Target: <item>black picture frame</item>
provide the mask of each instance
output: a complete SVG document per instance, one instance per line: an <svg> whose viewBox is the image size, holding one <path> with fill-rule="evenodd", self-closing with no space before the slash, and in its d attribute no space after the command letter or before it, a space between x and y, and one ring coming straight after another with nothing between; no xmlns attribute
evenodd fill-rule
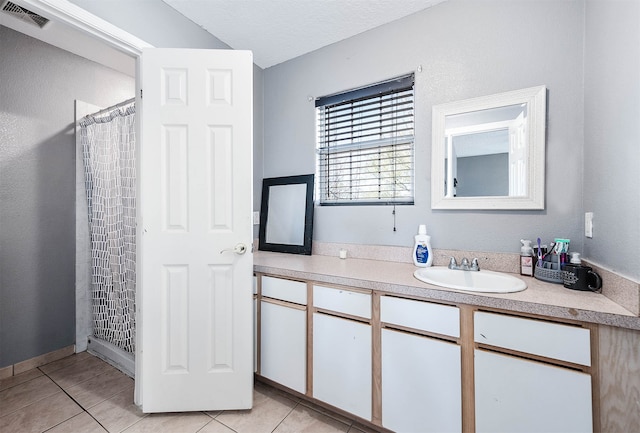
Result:
<svg viewBox="0 0 640 433"><path fill-rule="evenodd" d="M263 179L261 203L258 250L306 255L311 255L312 247L314 200L313 202L314 184L314 174L268 178ZM277 224L281 216L285 217L280 225ZM304 223L298 216L304 215ZM282 231L291 229L292 233ZM290 217L295 219L292 221L287 221ZM285 207L288 208L284 210L277 207Z"/></svg>

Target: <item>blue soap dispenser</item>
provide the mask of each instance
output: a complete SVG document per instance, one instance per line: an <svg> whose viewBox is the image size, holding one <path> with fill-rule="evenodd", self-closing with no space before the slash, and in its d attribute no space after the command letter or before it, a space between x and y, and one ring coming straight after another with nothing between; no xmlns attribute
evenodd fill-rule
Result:
<svg viewBox="0 0 640 433"><path fill-rule="evenodd" d="M422 267L428 267L432 265L433 258L433 254L430 242L430 236L427 236L426 225L419 225L418 234L414 236L415 241L413 251L413 259L415 266Z"/></svg>

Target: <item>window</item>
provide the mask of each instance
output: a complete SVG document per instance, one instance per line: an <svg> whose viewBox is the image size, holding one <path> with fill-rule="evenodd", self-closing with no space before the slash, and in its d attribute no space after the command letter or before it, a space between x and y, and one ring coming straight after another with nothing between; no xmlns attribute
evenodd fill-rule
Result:
<svg viewBox="0 0 640 433"><path fill-rule="evenodd" d="M414 198L414 89L414 74L405 76L362 88L319 98L316 102L318 121L318 165L319 197L321 205L392 204L413 204Z"/></svg>

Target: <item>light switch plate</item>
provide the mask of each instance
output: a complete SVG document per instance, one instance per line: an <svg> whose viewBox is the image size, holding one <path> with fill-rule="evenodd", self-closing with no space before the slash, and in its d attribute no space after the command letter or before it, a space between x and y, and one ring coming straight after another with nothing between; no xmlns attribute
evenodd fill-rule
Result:
<svg viewBox="0 0 640 433"><path fill-rule="evenodd" d="M588 239L593 237L593 212L586 212L585 215L585 235Z"/></svg>
<svg viewBox="0 0 640 433"><path fill-rule="evenodd" d="M254 211L253 214L253 223L254 225L258 225L260 222L260 215L259 211Z"/></svg>

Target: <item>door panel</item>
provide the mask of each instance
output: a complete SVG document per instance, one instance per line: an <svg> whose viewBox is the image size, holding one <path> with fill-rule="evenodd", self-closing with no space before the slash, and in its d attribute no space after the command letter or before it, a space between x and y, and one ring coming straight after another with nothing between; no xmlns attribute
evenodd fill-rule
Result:
<svg viewBox="0 0 640 433"><path fill-rule="evenodd" d="M138 268L136 374L136 401L144 412L163 412L251 408L252 403L253 359L252 252L252 57L250 52L226 50L150 49L144 51L139 62L139 79L143 98L138 100L140 129L138 162L139 178L138 231ZM233 251L237 245L245 245L244 251Z"/></svg>

